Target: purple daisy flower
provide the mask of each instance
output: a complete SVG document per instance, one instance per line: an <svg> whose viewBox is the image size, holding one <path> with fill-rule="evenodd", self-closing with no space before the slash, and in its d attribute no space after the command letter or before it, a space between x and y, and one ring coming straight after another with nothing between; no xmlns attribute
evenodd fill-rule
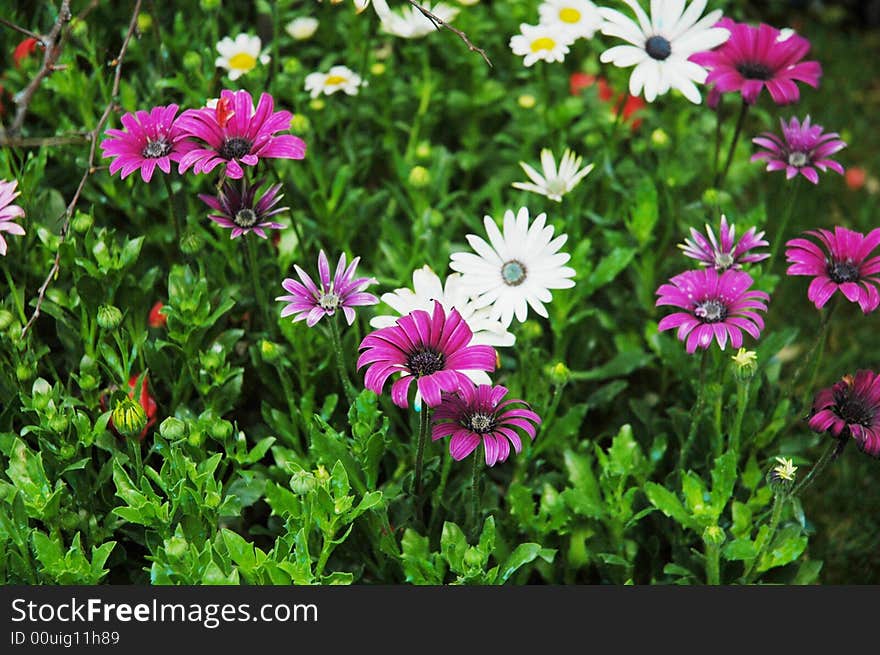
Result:
<svg viewBox="0 0 880 655"><path fill-rule="evenodd" d="M18 182L15 180L10 181L0 180L0 255L5 256L7 251L7 242L1 233L6 232L14 235L21 236L25 235L25 231L22 226L15 222L16 218L24 217L25 213L22 207L12 203L13 200L21 194L16 190Z"/></svg>
<svg viewBox="0 0 880 655"><path fill-rule="evenodd" d="M189 109L180 116L179 123L189 136L205 142L195 146L181 158L179 169L182 174L192 166L195 174L208 173L219 165L225 164L225 176L239 180L244 174L241 164L254 167L261 158L303 159L307 146L301 138L291 135L275 135L279 131L289 129L292 116L288 111L274 111L274 99L269 93L261 93L258 105L254 108L252 96L245 90L233 91L223 90L215 108Z"/></svg>
<svg viewBox="0 0 880 655"><path fill-rule="evenodd" d="M866 235L837 225L833 232L824 229L812 230L805 233L817 238L825 248L826 252L813 242L803 238L796 238L787 242L786 257L791 266L787 270L788 275L798 275L815 276L808 289L808 298L820 310L838 289L850 302L857 302L865 314L872 312L880 305L880 294L877 287L880 283L880 256L867 257L880 243L880 228L876 228Z"/></svg>
<svg viewBox="0 0 880 655"><path fill-rule="evenodd" d="M754 280L743 271L729 270L719 274L713 267L681 273L670 279L670 283L661 285L656 292L660 297L655 306L670 305L686 310L664 317L657 326L660 331L678 327L678 339L686 342L687 353L694 353L697 347L708 349L714 337L723 351L729 338L733 348L741 348L743 341L742 330L757 340L764 325L763 319L755 310L766 311L769 295L761 291L749 290Z"/></svg>
<svg viewBox="0 0 880 655"><path fill-rule="evenodd" d="M692 239L685 239L684 243L679 245L686 256L699 260L702 266L712 266L720 273L730 269L740 270L743 264L759 262L771 256L765 253L754 253L748 254L752 249L770 245L767 241L763 240L764 232L756 233L756 228L752 227L737 242L735 236L735 226L727 223L726 216L722 214L719 233L720 237L720 244L711 227L707 223L706 227L707 239L693 227L690 231Z"/></svg>
<svg viewBox="0 0 880 655"><path fill-rule="evenodd" d="M374 278L354 277L360 258L355 257L347 267L345 254L340 255L334 276L331 280L328 259L322 249L318 258L318 266L320 286L316 285L310 276L297 265L293 265L301 281L290 278L283 279L282 286L290 295L279 296L275 300L288 303L282 310L281 317L294 316L293 322L305 320L308 327L312 327L324 316L333 316L338 308L342 310L349 325L354 322L355 314L353 307L378 304L379 300L375 295L363 292L367 287L377 282Z"/></svg>
<svg viewBox="0 0 880 655"><path fill-rule="evenodd" d="M125 130L109 129L105 132L109 138L104 139L101 144L103 158L114 158L108 167L111 175L121 170L121 178L124 179L133 172L140 169L142 179L149 184L156 168L167 174L171 169L171 162L180 162L182 156L195 146L187 140L187 135L181 127L181 118L175 118L178 110L176 103L165 106L158 106L149 111L140 111L124 114L120 119Z"/></svg>
<svg viewBox="0 0 880 655"><path fill-rule="evenodd" d="M365 376L365 387L381 395L385 382L395 373L401 373L401 377L394 382L391 389L392 401L399 407L408 408L408 391L414 379L420 395L429 407L440 405L442 392L457 392L460 388L474 385L462 371L495 371L496 353L493 347L482 345L471 345L472 331L456 309L452 309L448 315L440 303L435 301L432 315L423 310L415 310L397 320L395 325L377 330L366 336L359 347L362 352L357 363L357 369L370 364Z"/></svg>
<svg viewBox="0 0 880 655"><path fill-rule="evenodd" d="M786 170L786 179L791 179L800 174L816 185L819 178L816 169L823 171L830 169L840 174L844 174L843 166L829 157L847 146L836 133L824 133L821 125L811 125L808 115L802 125L795 116L788 124L781 120L783 138L771 133L766 132L751 141L764 149L751 157L752 162L763 160L767 161L766 171Z"/></svg>
<svg viewBox="0 0 880 655"><path fill-rule="evenodd" d="M220 213L208 216L211 220L226 228L230 228L232 240L252 231L260 237L266 239L265 229L283 229L283 224L266 220L270 217L288 210L288 207L274 208L283 196L278 194L282 184L272 185L257 199L257 192L263 181L250 185L242 179L239 190L233 183L226 182L216 197L199 193L199 198L209 206Z"/></svg>
<svg viewBox="0 0 880 655"><path fill-rule="evenodd" d="M833 437L842 440L852 437L862 451L874 457L880 457L880 375L868 370L858 370L855 376L847 375L831 387L822 390L815 397L809 422L811 429L816 432L830 432Z"/></svg>
<svg viewBox="0 0 880 655"><path fill-rule="evenodd" d="M434 441L450 436L449 453L458 462L472 453L482 441L487 467L505 461L509 456L511 443L516 453L521 453L522 443L516 429L522 430L534 441L537 426L541 423L540 417L530 409L525 401L513 399L501 402L509 389L502 386L481 385L477 387L470 385L462 385L458 392L443 394L441 403L435 410L433 417L432 437Z"/></svg>
<svg viewBox="0 0 880 655"><path fill-rule="evenodd" d="M796 82L800 81L816 88L822 73L821 65L815 61L802 61L810 48L810 41L796 34L784 36L778 29L766 24L761 24L756 27L743 23L738 23L728 18L723 18L714 26L729 30L730 38L715 50L693 54L688 60L710 69L705 83L713 86L713 91L721 93L739 92L746 104L755 104L761 91L766 88L774 102L779 105L791 104L799 100L800 92Z"/></svg>

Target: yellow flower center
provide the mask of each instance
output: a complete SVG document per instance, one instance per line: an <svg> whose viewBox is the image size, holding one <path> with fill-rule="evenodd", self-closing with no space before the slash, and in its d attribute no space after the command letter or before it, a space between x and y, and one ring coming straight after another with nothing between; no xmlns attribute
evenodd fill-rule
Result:
<svg viewBox="0 0 880 655"><path fill-rule="evenodd" d="M581 12L576 9L569 7L565 7L559 12L559 16L560 20L566 23L576 23L580 21L581 17Z"/></svg>
<svg viewBox="0 0 880 655"><path fill-rule="evenodd" d="M541 37L531 42L531 49L533 53L537 53L541 51L546 51L551 50L555 47L556 43L552 38L548 37Z"/></svg>
<svg viewBox="0 0 880 655"><path fill-rule="evenodd" d="M348 80L344 77L339 75L328 75L325 81L325 86L344 84Z"/></svg>
<svg viewBox="0 0 880 655"><path fill-rule="evenodd" d="M232 69L249 71L255 67L257 62L255 57L247 53L242 52L236 54L229 58L229 64Z"/></svg>

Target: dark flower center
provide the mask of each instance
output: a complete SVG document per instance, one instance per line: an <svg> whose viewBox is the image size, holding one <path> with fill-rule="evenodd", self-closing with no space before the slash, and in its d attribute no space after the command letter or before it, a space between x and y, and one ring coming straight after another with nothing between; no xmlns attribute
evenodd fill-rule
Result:
<svg viewBox="0 0 880 655"><path fill-rule="evenodd" d="M407 359L407 366L416 377L420 377L430 375L438 371L443 370L445 362L444 355L431 348L426 347L409 355Z"/></svg>
<svg viewBox="0 0 880 655"><path fill-rule="evenodd" d="M322 293L318 301L318 303L321 308L332 312L340 305L340 299L338 295L332 292L328 292L326 293Z"/></svg>
<svg viewBox="0 0 880 655"><path fill-rule="evenodd" d="M249 153L253 145L252 141L243 137L233 137L225 139L218 152L221 157L228 160L239 159Z"/></svg>
<svg viewBox="0 0 880 655"><path fill-rule="evenodd" d="M496 420L494 415L477 412L466 417L463 422L463 426L467 429L478 434L485 434L493 431L496 425Z"/></svg>
<svg viewBox="0 0 880 655"><path fill-rule="evenodd" d="M255 211L249 208L242 208L236 212L233 221L236 225L242 228L249 228L255 225L258 221L258 217Z"/></svg>
<svg viewBox="0 0 880 655"><path fill-rule="evenodd" d="M829 278L836 284L841 284L849 282L853 282L859 280L859 268L851 260L840 262L835 260L828 265L827 270Z"/></svg>
<svg viewBox="0 0 880 655"><path fill-rule="evenodd" d="M717 252L715 256L715 269L719 272L725 271L731 268L736 263L732 253Z"/></svg>
<svg viewBox="0 0 880 655"><path fill-rule="evenodd" d="M864 399L847 390L846 392L838 394L835 396L836 406L835 411L847 424L858 425L868 427L872 425L874 418L874 410Z"/></svg>
<svg viewBox="0 0 880 655"><path fill-rule="evenodd" d="M654 59L662 61L668 58L671 54L671 44L669 40L662 36L656 35L649 38L648 39L645 44L645 49L648 55Z"/></svg>
<svg viewBox="0 0 880 655"><path fill-rule="evenodd" d="M155 141L148 141L142 151L142 157L149 159L154 159L163 157L169 154L173 146L163 139L160 139Z"/></svg>
<svg viewBox="0 0 880 655"><path fill-rule="evenodd" d="M516 260L511 260L502 265L501 273L504 283L510 286L518 286L525 281L527 271L525 265Z"/></svg>
<svg viewBox="0 0 880 655"><path fill-rule="evenodd" d="M725 320L728 314L728 310L725 304L719 300L715 299L709 299L696 304L694 311L694 315L704 323L717 323Z"/></svg>
<svg viewBox="0 0 880 655"><path fill-rule="evenodd" d="M788 159L788 164L795 167L799 168L804 166L809 163L809 158L808 154L800 151L794 151L789 154Z"/></svg>
<svg viewBox="0 0 880 655"><path fill-rule="evenodd" d="M755 62L743 62L736 65L737 71L746 79L766 81L771 79L773 77L773 73L772 69L763 63Z"/></svg>

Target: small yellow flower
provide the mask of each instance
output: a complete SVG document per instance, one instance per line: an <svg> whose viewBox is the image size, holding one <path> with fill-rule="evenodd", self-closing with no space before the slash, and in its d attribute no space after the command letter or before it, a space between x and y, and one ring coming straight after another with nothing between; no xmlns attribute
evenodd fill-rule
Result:
<svg viewBox="0 0 880 655"><path fill-rule="evenodd" d="M523 108L528 109L534 108L536 104L536 99L534 95L528 94L524 94L519 96L518 101L519 106Z"/></svg>
<svg viewBox="0 0 880 655"><path fill-rule="evenodd" d="M753 377L757 370L757 353L753 351L749 351L741 347L736 354L731 357L734 363L734 372L737 378L742 381L748 381Z"/></svg>
<svg viewBox="0 0 880 655"><path fill-rule="evenodd" d="M798 467L793 465L793 460L788 458L780 457L775 458L778 463L772 470L771 475L774 479L790 482L794 481Z"/></svg>

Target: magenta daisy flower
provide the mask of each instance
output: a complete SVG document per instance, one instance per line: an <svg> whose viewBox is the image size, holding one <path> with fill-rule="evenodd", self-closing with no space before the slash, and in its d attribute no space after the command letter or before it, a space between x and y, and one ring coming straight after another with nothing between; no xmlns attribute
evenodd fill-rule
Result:
<svg viewBox="0 0 880 655"><path fill-rule="evenodd" d="M681 273L670 279L670 283L661 285L656 292L660 297L655 306L668 305L686 310L666 316L657 326L660 331L678 327L678 340L685 341L687 353L694 353L697 347L708 349L714 337L723 351L729 339L734 348L741 348L743 341L742 330L757 340L764 325L763 320L756 310L766 311L769 295L761 291L749 290L754 280L743 271L729 270L719 274L713 267Z"/></svg>
<svg viewBox="0 0 880 655"><path fill-rule="evenodd" d="M880 375L868 370L859 370L854 377L850 375L845 376L831 387L822 390L815 397L809 422L811 429L816 432L829 432L833 437L842 440L852 437L862 451L874 457L880 457Z"/></svg>
<svg viewBox="0 0 880 655"><path fill-rule="evenodd" d="M796 34L783 36L780 30L764 23L756 27L724 18L714 26L729 30L730 38L715 50L693 54L689 60L710 69L705 83L720 93L740 92L746 104L755 104L762 89L766 88L774 102L779 105L791 104L799 100L800 92L796 82L800 81L816 88L822 73L821 65L815 61L802 61L810 48L810 41Z"/></svg>
<svg viewBox="0 0 880 655"><path fill-rule="evenodd" d="M7 242L1 233L6 232L14 235L21 236L25 235L25 231L22 226L15 222L16 218L24 217L25 213L22 207L12 203L13 200L21 194L17 189L17 180L8 181L0 180L0 255L6 256L7 248Z"/></svg>
<svg viewBox="0 0 880 655"><path fill-rule="evenodd" d="M751 162L763 160L767 162L766 171L786 170L786 179L792 179L799 173L814 184L818 183L818 174L816 169L823 171L830 169L840 174L844 174L844 168L829 157L847 146L836 133L823 133L822 125L811 125L809 115L802 124L794 116L788 125L781 119L783 137L767 132L751 140L757 145L765 149L751 156Z"/></svg>
<svg viewBox="0 0 880 655"><path fill-rule="evenodd" d="M356 256L347 267L344 252L340 257L332 280L328 260L323 250L318 255L319 287L306 272L297 265L293 265L301 281L290 278L283 279L282 286L290 295L279 296L275 300L288 303L281 311L281 317L294 316L293 322L305 320L308 327L312 327L324 316L333 316L337 309L341 309L349 326L354 322L355 314L353 307L378 304L379 300L375 295L363 292L367 287L377 282L374 278L354 277L360 258Z"/></svg>
<svg viewBox="0 0 880 655"><path fill-rule="evenodd" d="M191 166L196 174L211 172L217 165L225 164L225 176L239 180L244 174L241 165L254 166L262 158L302 159L305 155L306 145L301 138L288 134L276 135L279 131L289 129L292 116L288 111L274 111L274 99L269 93L262 93L255 110L251 95L245 90L234 91L223 90L215 108L190 109L183 113L179 120L180 127L191 137L202 141L180 159L180 173L186 172Z"/></svg>
<svg viewBox="0 0 880 655"><path fill-rule="evenodd" d="M208 216L212 221L232 230L230 238L234 239L252 231L260 237L266 239L265 229L283 229L283 224L267 220L270 217L288 210L288 207L274 208L283 196L278 194L282 184L271 185L258 199L257 192L263 181L250 185L243 179L238 185L226 182L216 197L204 194L199 194L200 199L219 213Z"/></svg>
<svg viewBox="0 0 880 655"><path fill-rule="evenodd" d="M414 379L420 395L429 407L440 405L442 392L457 392L460 388L474 385L462 371L495 371L496 353L493 347L482 345L471 345L472 331L456 309L452 309L448 315L441 304L435 301L432 315L423 310L415 310L397 320L395 325L374 331L364 338L359 348L362 352L357 363L358 368L370 364L365 376L365 387L381 395L386 381L396 372L402 376L394 382L391 389L392 401L401 408L408 407L408 391Z"/></svg>
<svg viewBox="0 0 880 655"><path fill-rule="evenodd" d="M741 269L743 264L758 262L768 258L770 254L762 253L748 253L756 248L770 245L767 241L762 239L764 232L756 233L756 228L752 227L737 242L735 236L735 226L727 223L726 215L722 215L719 233L720 243L710 226L706 224L706 231L708 239L695 229L691 228L691 239L685 239L684 243L679 245L686 256L699 260L702 266L712 266L720 273L729 269Z"/></svg>
<svg viewBox="0 0 880 655"><path fill-rule="evenodd" d="M522 442L516 430L522 430L534 441L537 426L542 420L524 401L513 399L501 402L508 390L502 386L481 385L477 387L470 385L462 385L458 392L443 394L441 403L435 410L433 417L432 437L434 441L450 436L449 453L458 462L472 453L482 441L487 467L505 461L510 453L510 445L519 454L522 449Z"/></svg>
<svg viewBox="0 0 880 655"><path fill-rule="evenodd" d="M824 251L815 243L804 238L796 238L787 242L786 257L791 266L787 270L788 275L815 276L808 289L808 298L820 310L838 289L850 302L857 302L865 314L872 312L880 305L880 294L877 287L880 283L880 256L867 257L880 243L880 228L876 228L866 235L838 226L833 232L824 229L812 230L805 233L818 239L824 247Z"/></svg>
<svg viewBox="0 0 880 655"><path fill-rule="evenodd" d="M120 119L125 130L109 129L105 132L109 138L104 139L101 144L103 158L113 158L109 166L110 175L120 171L122 180L136 170L140 169L142 179L149 184L156 168L167 174L171 169L171 162L180 162L182 156L194 147L181 127L182 118L175 118L178 110L176 103L165 106L158 106L149 111L140 111L124 114Z"/></svg>

